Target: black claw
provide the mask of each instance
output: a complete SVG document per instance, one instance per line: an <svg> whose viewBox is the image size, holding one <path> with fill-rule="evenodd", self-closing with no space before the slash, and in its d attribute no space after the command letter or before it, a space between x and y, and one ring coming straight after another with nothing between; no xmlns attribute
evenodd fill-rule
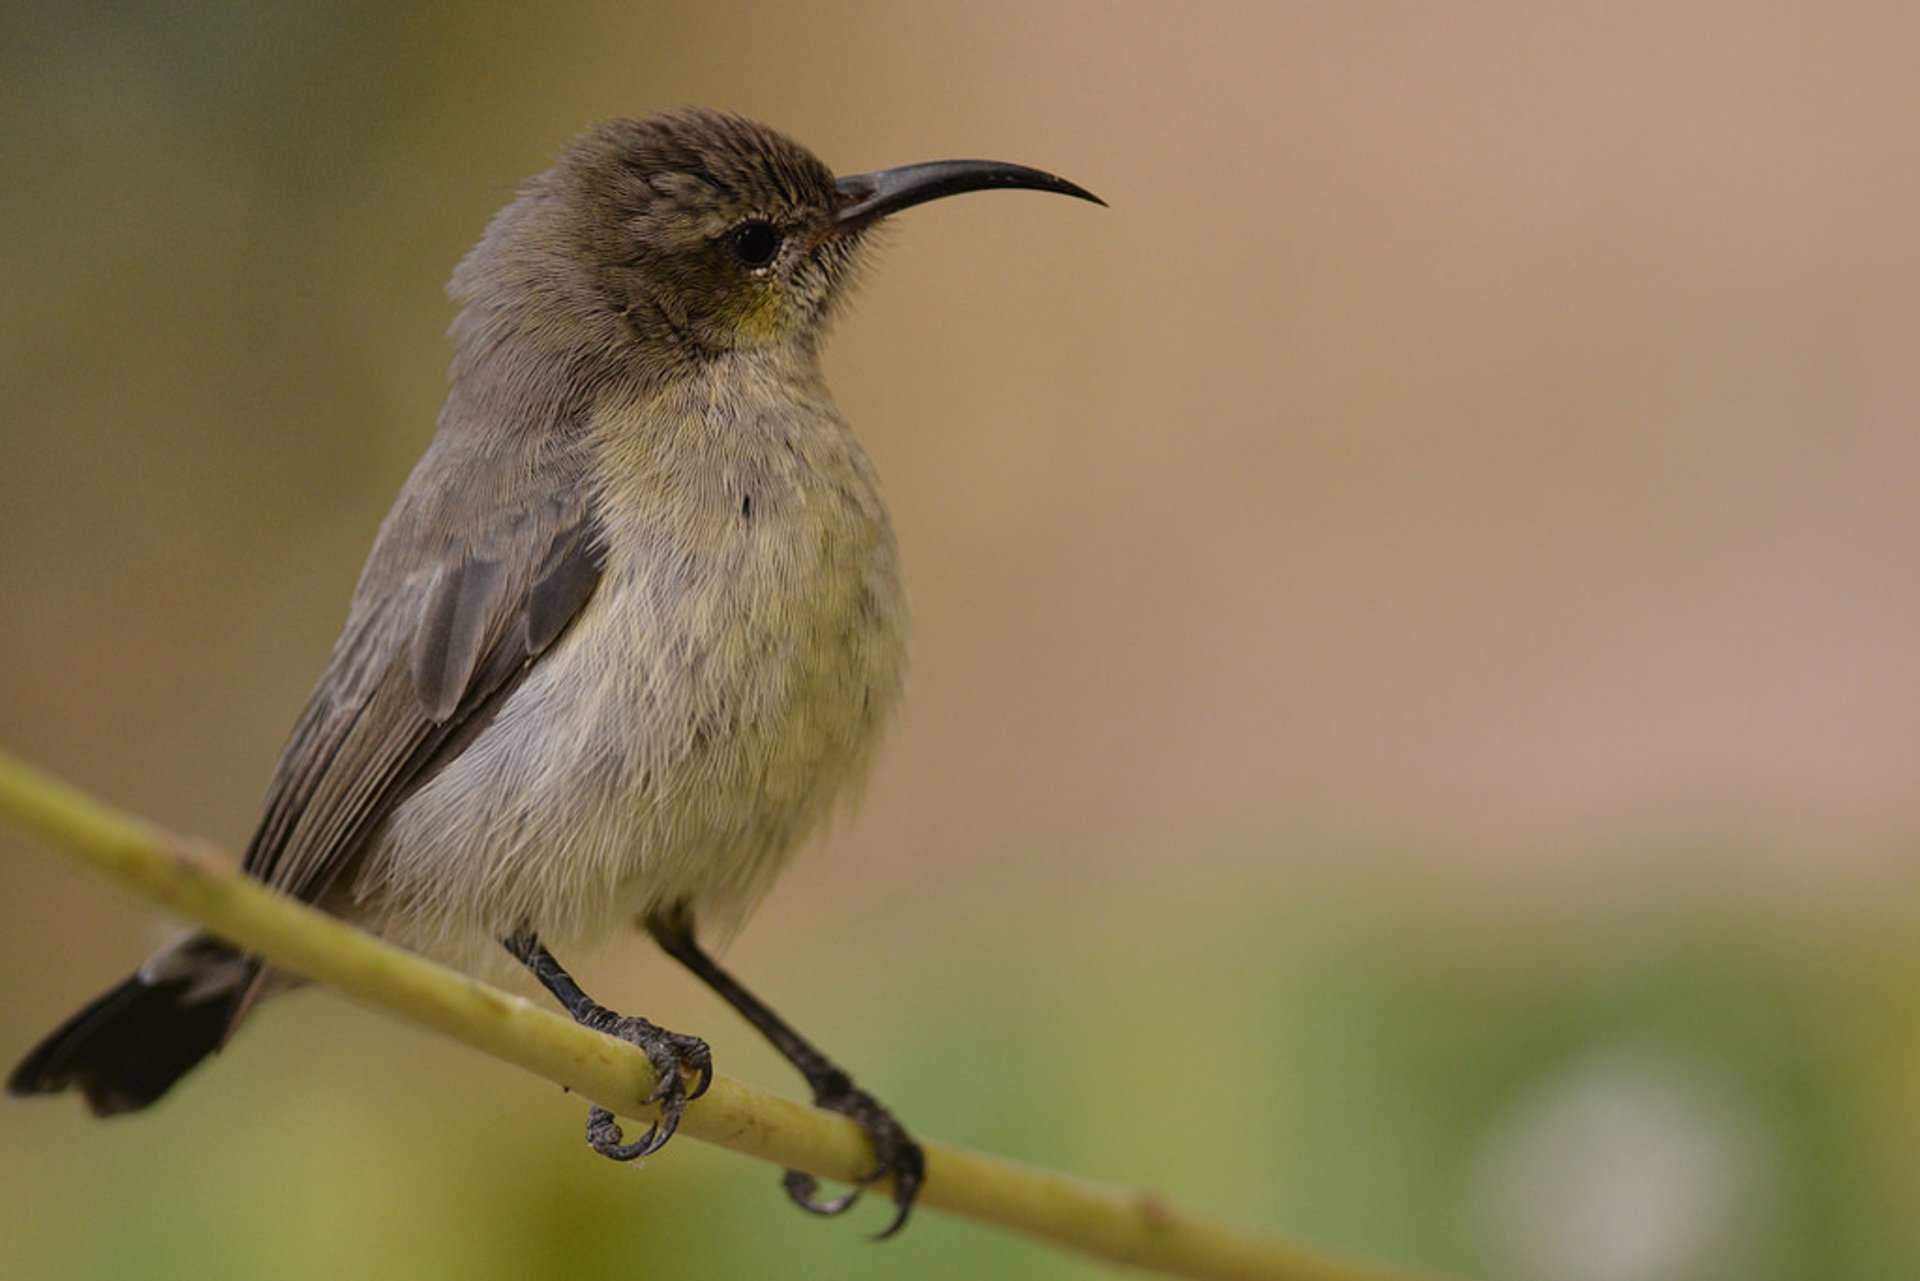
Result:
<svg viewBox="0 0 1920 1281"><path fill-rule="evenodd" d="M817 1199L818 1181L804 1171L786 1170L783 1176L783 1187L790 1200L806 1212L821 1216L833 1216L843 1213L859 1200L863 1190L857 1186L840 1197L825 1201Z"/></svg>
<svg viewBox="0 0 1920 1281"><path fill-rule="evenodd" d="M687 1102L705 1091L712 1078L711 1055L706 1043L695 1037L669 1032L642 1018L615 1015L602 1009L585 1022L644 1051L656 1072L656 1082L646 1101L658 1106L661 1116L638 1138L628 1142L613 1113L596 1105L589 1113L586 1138L595 1151L613 1160L632 1161L658 1152L675 1133ZM686 1074L698 1076L698 1083L691 1092L687 1089Z"/></svg>
<svg viewBox="0 0 1920 1281"><path fill-rule="evenodd" d="M642 1018L621 1016L591 1000L531 930L522 930L502 940L506 950L528 968L578 1023L630 1043L646 1054L657 1078L646 1102L659 1105L660 1117L638 1139L627 1141L613 1113L599 1106L592 1107L587 1124L587 1140L596 1152L615 1160L632 1161L657 1151L675 1134L687 1101L706 1092L714 1075L708 1046L696 1037L669 1032ZM689 1075L698 1078L690 1091L687 1082Z"/></svg>
<svg viewBox="0 0 1920 1281"><path fill-rule="evenodd" d="M924 1152L893 1116L783 1019L708 956L695 940L692 914L684 903L648 916L646 926L661 946L730 1003L798 1069L812 1088L816 1105L854 1119L868 1138L875 1156L875 1167L844 1195L831 1199L820 1199L815 1177L789 1169L782 1178L788 1197L809 1214L838 1215L857 1202L865 1187L891 1178L896 1214L876 1239L891 1237L903 1229L925 1178ZM694 1098L704 1091L711 1076L703 1058L687 1058L688 1067L702 1077L692 1091Z"/></svg>
<svg viewBox="0 0 1920 1281"><path fill-rule="evenodd" d="M924 1152L916 1143L902 1133L907 1149L899 1153L891 1171L895 1180L894 1199L897 1211L888 1226L871 1238L877 1241L889 1239L901 1231L906 1225L924 1180Z"/></svg>
<svg viewBox="0 0 1920 1281"><path fill-rule="evenodd" d="M609 1110L596 1106L591 1109L587 1124L587 1141L596 1152L612 1160L631 1161L648 1156L659 1150L674 1133L676 1125L656 1122L636 1140L627 1143L619 1123Z"/></svg>
<svg viewBox="0 0 1920 1281"><path fill-rule="evenodd" d="M889 1224L872 1239L883 1240L892 1237L904 1228L924 1180L924 1152L891 1113L868 1093L856 1087L842 1074L816 1093L815 1105L848 1117L859 1125L873 1146L876 1166L843 1196L829 1200L817 1199L818 1182L803 1171L787 1170L783 1177L783 1186L790 1199L807 1212L820 1215L838 1215L849 1209L861 1196L865 1186L892 1176L896 1212Z"/></svg>

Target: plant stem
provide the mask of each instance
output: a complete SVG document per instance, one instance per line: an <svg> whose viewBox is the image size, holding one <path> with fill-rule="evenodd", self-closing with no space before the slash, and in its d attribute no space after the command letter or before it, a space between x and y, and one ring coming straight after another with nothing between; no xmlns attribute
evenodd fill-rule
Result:
<svg viewBox="0 0 1920 1281"><path fill-rule="evenodd" d="M282 894L243 874L206 845L165 834L0 751L0 815L125 888L286 969L534 1073L622 1115L646 1118L653 1071L640 1051L544 1008L414 955ZM926 1142L927 1180L918 1202L1168 1276L1276 1281L1415 1281L1414 1275L1336 1257L1179 1210L1156 1192L1103 1185L944 1144ZM824 1178L850 1182L870 1167L866 1140L854 1122L717 1075L707 1093L687 1107L678 1133Z"/></svg>

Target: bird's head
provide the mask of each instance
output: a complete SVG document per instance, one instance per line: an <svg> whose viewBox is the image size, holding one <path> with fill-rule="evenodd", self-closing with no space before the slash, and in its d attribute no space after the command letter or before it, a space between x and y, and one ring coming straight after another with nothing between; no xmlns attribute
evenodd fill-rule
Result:
<svg viewBox="0 0 1920 1281"><path fill-rule="evenodd" d="M1024 187L1095 200L1084 188L1037 170L990 160L940 161L838 178L811 152L777 131L734 115L700 108L598 124L575 140L552 169L527 185L456 273L453 290L470 304L462 328L510 326L556 343L576 344L591 331L595 347L624 347L661 361L683 361L723 352L785 345L812 348L846 290L868 230L893 212L939 197L994 187Z"/></svg>

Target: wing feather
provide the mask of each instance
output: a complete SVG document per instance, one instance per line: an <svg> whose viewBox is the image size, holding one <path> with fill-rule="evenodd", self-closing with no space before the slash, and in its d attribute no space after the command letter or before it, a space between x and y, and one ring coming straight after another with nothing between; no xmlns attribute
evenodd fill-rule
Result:
<svg viewBox="0 0 1920 1281"><path fill-rule="evenodd" d="M598 584L604 555L591 511L585 439L489 450L438 438L410 479L370 556L345 630L280 759L244 866L247 872L300 899L316 900L347 871L392 809L468 745L536 660L562 635Z"/></svg>

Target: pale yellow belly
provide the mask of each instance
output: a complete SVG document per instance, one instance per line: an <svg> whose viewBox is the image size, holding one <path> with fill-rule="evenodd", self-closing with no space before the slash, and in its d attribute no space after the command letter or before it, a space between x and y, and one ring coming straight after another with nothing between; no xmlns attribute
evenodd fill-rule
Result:
<svg viewBox="0 0 1920 1281"><path fill-rule="evenodd" d="M470 969L486 964L502 936L528 926L556 945L590 938L651 909L687 902L703 925L727 931L758 900L783 862L866 777L879 730L899 690L904 639L890 547L840 549L824 539L811 554L795 556L788 538L777 556L756 558L752 544L714 563L703 582L687 583L679 560L639 566L614 563L585 610L469 747L391 817L374 843L353 888L358 916L397 940Z"/></svg>

